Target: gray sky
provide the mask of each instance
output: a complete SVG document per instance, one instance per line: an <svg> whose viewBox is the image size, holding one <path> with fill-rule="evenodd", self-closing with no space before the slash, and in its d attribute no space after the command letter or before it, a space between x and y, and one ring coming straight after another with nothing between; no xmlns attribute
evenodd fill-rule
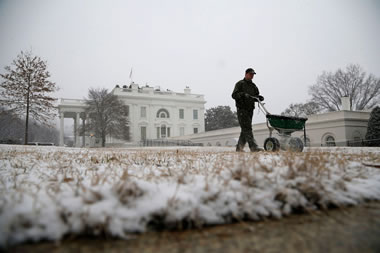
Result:
<svg viewBox="0 0 380 253"><path fill-rule="evenodd" d="M32 49L33 53L47 60L52 79L62 89L55 95L66 98L85 98L90 87L104 87L110 90L117 84L129 84L129 74L133 66L133 79L136 83L180 91L187 85L196 93L205 95L207 101L206 108L222 105L229 105L236 110L231 95L235 83L244 76L244 70L251 66L258 72L254 79L266 101L267 109L272 113L280 113L291 103L305 102L308 98L308 86L314 84L318 75L325 71L333 71L350 63L358 63L368 72L380 77L380 0L335 0L249 1L167 0L114 1L74 0L66 1L46 0L18 0L0 1L0 72L4 73L4 66L9 65L20 51ZM262 114L254 119L256 123L264 119Z"/></svg>

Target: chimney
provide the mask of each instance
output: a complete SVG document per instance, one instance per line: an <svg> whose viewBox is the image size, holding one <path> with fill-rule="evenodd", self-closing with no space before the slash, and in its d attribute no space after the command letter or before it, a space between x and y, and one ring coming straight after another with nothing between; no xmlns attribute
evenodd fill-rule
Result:
<svg viewBox="0 0 380 253"><path fill-rule="evenodd" d="M186 86L185 90L184 88L184 93L186 94L190 94L191 92L191 88L190 90L189 86Z"/></svg>
<svg viewBox="0 0 380 253"><path fill-rule="evenodd" d="M153 94L154 92L154 88L147 85L141 89L148 91L149 94Z"/></svg>
<svg viewBox="0 0 380 253"><path fill-rule="evenodd" d="M343 96L345 97L341 97L341 101L342 105L341 110L351 111L350 98L349 96Z"/></svg>
<svg viewBox="0 0 380 253"><path fill-rule="evenodd" d="M137 93L139 88L138 84L137 84L133 82L131 84L131 88L133 93Z"/></svg>

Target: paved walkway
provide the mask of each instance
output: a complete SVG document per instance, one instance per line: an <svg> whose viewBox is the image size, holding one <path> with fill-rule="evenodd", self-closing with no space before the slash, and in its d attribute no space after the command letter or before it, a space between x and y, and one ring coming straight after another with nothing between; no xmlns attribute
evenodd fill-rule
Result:
<svg viewBox="0 0 380 253"><path fill-rule="evenodd" d="M20 245L9 249L9 252L47 252L51 253L76 252L90 253L105 252L109 253L116 252L151 252L158 253L163 252L167 253L174 252L182 253L189 252L221 252L301 252L305 253L310 252L358 252L362 253L369 252L380 252L380 202L363 204L357 207L344 208L326 211L317 211L310 214L295 215L279 220L270 220L259 222L251 222L217 226L197 230L150 232L136 236L129 240L125 240L90 238L79 238L67 239L59 244L49 242Z"/></svg>

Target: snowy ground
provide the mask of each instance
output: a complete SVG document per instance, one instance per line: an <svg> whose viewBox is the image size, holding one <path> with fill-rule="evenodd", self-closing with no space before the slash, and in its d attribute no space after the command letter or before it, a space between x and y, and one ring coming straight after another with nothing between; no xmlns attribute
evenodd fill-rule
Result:
<svg viewBox="0 0 380 253"><path fill-rule="evenodd" d="M293 212L305 211L333 206L355 205L367 200L380 200L380 169L373 166L380 164L380 148L313 148L301 153L235 153L232 148L150 148L128 149L84 149L49 147L33 147L0 145L0 246L23 242L27 240L37 241L42 239L57 240L68 234L95 234L104 233L120 237L128 237L129 233L145 231L151 227L169 228L198 227L203 225L228 223L233 221L246 219L257 220L266 217L280 218Z"/></svg>

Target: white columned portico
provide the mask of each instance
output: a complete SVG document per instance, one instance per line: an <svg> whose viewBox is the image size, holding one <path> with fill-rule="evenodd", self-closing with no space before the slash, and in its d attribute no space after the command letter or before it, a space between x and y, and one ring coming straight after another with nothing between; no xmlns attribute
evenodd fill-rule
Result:
<svg viewBox="0 0 380 253"><path fill-rule="evenodd" d="M59 146L64 146L64 113L62 113L64 112L60 113L59 117L60 119L60 133Z"/></svg>
<svg viewBox="0 0 380 253"><path fill-rule="evenodd" d="M61 147L65 145L65 139L64 130L65 124L64 120L65 118L69 119L73 119L73 136L67 136L69 142L73 141L73 147L80 147L82 142L80 139L80 133L79 129L81 124L80 119L81 117L88 118L85 114L87 106L84 100L76 99L66 99L62 98L60 104L58 105L60 122L60 136L59 143ZM68 123L71 125L71 121Z"/></svg>

